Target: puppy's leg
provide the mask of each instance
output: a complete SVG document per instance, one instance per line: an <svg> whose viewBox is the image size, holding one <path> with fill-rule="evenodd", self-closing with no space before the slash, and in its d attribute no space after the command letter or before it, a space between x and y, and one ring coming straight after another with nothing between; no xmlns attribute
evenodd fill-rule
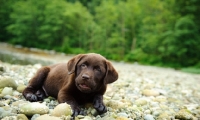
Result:
<svg viewBox="0 0 200 120"><path fill-rule="evenodd" d="M70 95L70 93L66 93L67 90L63 89L61 90L60 90L58 94L58 98L57 98L59 103L66 103L70 105L72 109L73 113L72 116L74 117L78 115L85 115L84 111L82 110L81 109L76 101L73 96Z"/></svg>
<svg viewBox="0 0 200 120"><path fill-rule="evenodd" d="M94 97L93 104L95 109L101 114L107 112L107 109L103 102L103 96L101 95L97 95Z"/></svg>
<svg viewBox="0 0 200 120"><path fill-rule="evenodd" d="M44 90L43 89L39 89L35 94L37 96L37 100L40 101L41 101L45 98L47 97Z"/></svg>
<svg viewBox="0 0 200 120"><path fill-rule="evenodd" d="M28 100L32 102L36 101L41 100L41 97L43 100L44 94L44 93L42 89L43 84L50 70L50 68L48 67L43 67L39 69L34 77L29 81L29 85L27 86L23 92L23 96ZM37 93L38 92L40 93Z"/></svg>

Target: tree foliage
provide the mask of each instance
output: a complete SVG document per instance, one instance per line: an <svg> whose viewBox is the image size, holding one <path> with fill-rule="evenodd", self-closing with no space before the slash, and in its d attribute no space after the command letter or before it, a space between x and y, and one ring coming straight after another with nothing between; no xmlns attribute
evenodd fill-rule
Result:
<svg viewBox="0 0 200 120"><path fill-rule="evenodd" d="M199 58L200 60L200 47L198 47L200 43L200 14L199 0L182 1L178 0L95 0L44 0L40 1L34 0L0 0L0 26L1 28L0 41L4 41L15 44L20 44L29 47L35 47L45 49L53 49L57 51L68 53L76 53L96 52L102 54L108 58L116 60L123 60L131 62L137 61L142 63L162 65L166 65L174 67L180 67L195 66L200 67Z"/></svg>

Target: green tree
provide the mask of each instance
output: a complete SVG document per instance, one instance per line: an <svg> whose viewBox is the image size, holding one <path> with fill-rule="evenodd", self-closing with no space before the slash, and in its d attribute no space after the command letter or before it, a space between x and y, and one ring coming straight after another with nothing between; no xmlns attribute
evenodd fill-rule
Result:
<svg viewBox="0 0 200 120"><path fill-rule="evenodd" d="M113 0L114 1L102 1L102 3L100 6L96 7L95 18L95 20L100 27L101 27L102 33L101 32L102 36L101 41L103 41L101 45L101 52L109 58L119 59L117 60L123 59L123 58L130 47L130 45L126 43L128 43L130 36L131 33L132 35L132 32L127 32L133 29L131 28L134 27L131 20L134 19L130 16L132 16L132 14L129 10L127 6L126 2L120 1L117 2ZM133 37L131 34L131 41Z"/></svg>
<svg viewBox="0 0 200 120"><path fill-rule="evenodd" d="M173 1L163 2L159 0L155 0L141 1L138 0L136 3L135 1L136 7L135 7L138 12L135 12L136 18L135 17L136 24L134 25L136 30L135 34L136 34L134 38L136 39L137 39L137 44L136 42L137 49L133 51L132 49L128 55L127 53L127 59L130 60L134 60L147 63L155 64L159 64L159 62L162 62L162 54L166 54L162 51L159 50L163 47L161 47L162 39L160 39L162 35L163 34L169 30L173 28L174 23L172 22L175 18L175 17L170 10L171 5L172 7ZM134 39L133 40L132 44L135 43ZM141 7L137 8L139 5ZM155 4L150 4L153 3Z"/></svg>
<svg viewBox="0 0 200 120"><path fill-rule="evenodd" d="M90 26L95 26L93 22L92 17L85 7L82 6L79 2L73 3L68 3L63 0L54 0L50 2L47 0L40 1L30 0L28 1L22 1L16 2L13 6L13 12L10 16L13 23L8 26L7 29L10 33L14 35L14 36L11 42L17 44L21 44L25 46L32 47L36 47L48 49L55 49L59 51L65 50L70 50L69 46L72 48L84 48L88 38L91 31L88 31L88 29L94 29ZM63 51L68 52L70 51Z"/></svg>
<svg viewBox="0 0 200 120"><path fill-rule="evenodd" d="M4 42L8 41L11 37L11 35L7 32L6 27L10 24L11 24L12 21L8 18L10 18L9 16L12 12L12 7L10 5L15 3L17 1L15 0L1 0L0 3L0 41L4 41Z"/></svg>
<svg viewBox="0 0 200 120"><path fill-rule="evenodd" d="M29 47L36 47L46 49L52 49L68 53L76 53L95 52L103 54L110 59L132 61L137 61L143 63L151 64L168 65L173 67L194 66L199 66L200 64L198 61L200 59L199 48L200 39L199 35L200 31L200 18L199 14L200 10L200 1L198 0L183 1L177 0L94 0L53 0L49 2L48 0L39 1L33 0L22 0L18 1L8 0L8 2L2 0L0 6L0 21L1 33L0 37L1 41L6 41L10 38L9 42L16 44L20 44Z"/></svg>
<svg viewBox="0 0 200 120"><path fill-rule="evenodd" d="M162 35L161 39L163 39L162 46L160 50L161 50L166 53L162 55L162 59L163 63L168 64L170 63L173 64L173 68L175 66L181 67L182 66L186 67L189 66L193 66L199 62L198 60L200 56L198 53L199 49L198 44L200 44L199 29L199 20L197 20L199 17L196 12L200 11L198 3L200 2L195 0L189 1L181 1L175 0L174 5L172 13L176 15L176 19L172 21L175 23L172 29L170 29L163 34Z"/></svg>

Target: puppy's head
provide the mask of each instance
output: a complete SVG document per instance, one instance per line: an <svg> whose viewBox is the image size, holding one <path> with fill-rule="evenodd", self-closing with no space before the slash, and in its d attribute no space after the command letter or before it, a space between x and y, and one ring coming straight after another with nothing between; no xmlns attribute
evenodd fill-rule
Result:
<svg viewBox="0 0 200 120"><path fill-rule="evenodd" d="M68 68L69 74L74 73L75 73L75 83L77 87L81 92L86 93L90 93L98 91L101 87L113 82L117 80L118 78L118 74L114 68L111 63L102 56L98 54L92 53L88 54L80 54L71 59L68 63Z"/></svg>

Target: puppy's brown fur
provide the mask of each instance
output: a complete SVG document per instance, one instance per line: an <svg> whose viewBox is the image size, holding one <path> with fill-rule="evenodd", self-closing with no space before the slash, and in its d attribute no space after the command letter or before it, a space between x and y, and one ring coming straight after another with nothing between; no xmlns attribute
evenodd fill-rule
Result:
<svg viewBox="0 0 200 120"><path fill-rule="evenodd" d="M93 103L94 107L99 113L103 113L107 111L107 110L103 102L103 95L106 90L107 84L114 82L118 79L118 74L114 68L109 61L102 56L94 53L88 54L80 54L71 59L68 63L61 63L49 66L43 67L39 69L34 77L30 80L29 84L23 92L25 98L30 101L39 101L44 99L45 97L50 96L54 97L58 99L59 103L63 103L65 102L69 104L73 110L73 116L75 116L82 113L79 106L86 103L91 102Z"/></svg>

